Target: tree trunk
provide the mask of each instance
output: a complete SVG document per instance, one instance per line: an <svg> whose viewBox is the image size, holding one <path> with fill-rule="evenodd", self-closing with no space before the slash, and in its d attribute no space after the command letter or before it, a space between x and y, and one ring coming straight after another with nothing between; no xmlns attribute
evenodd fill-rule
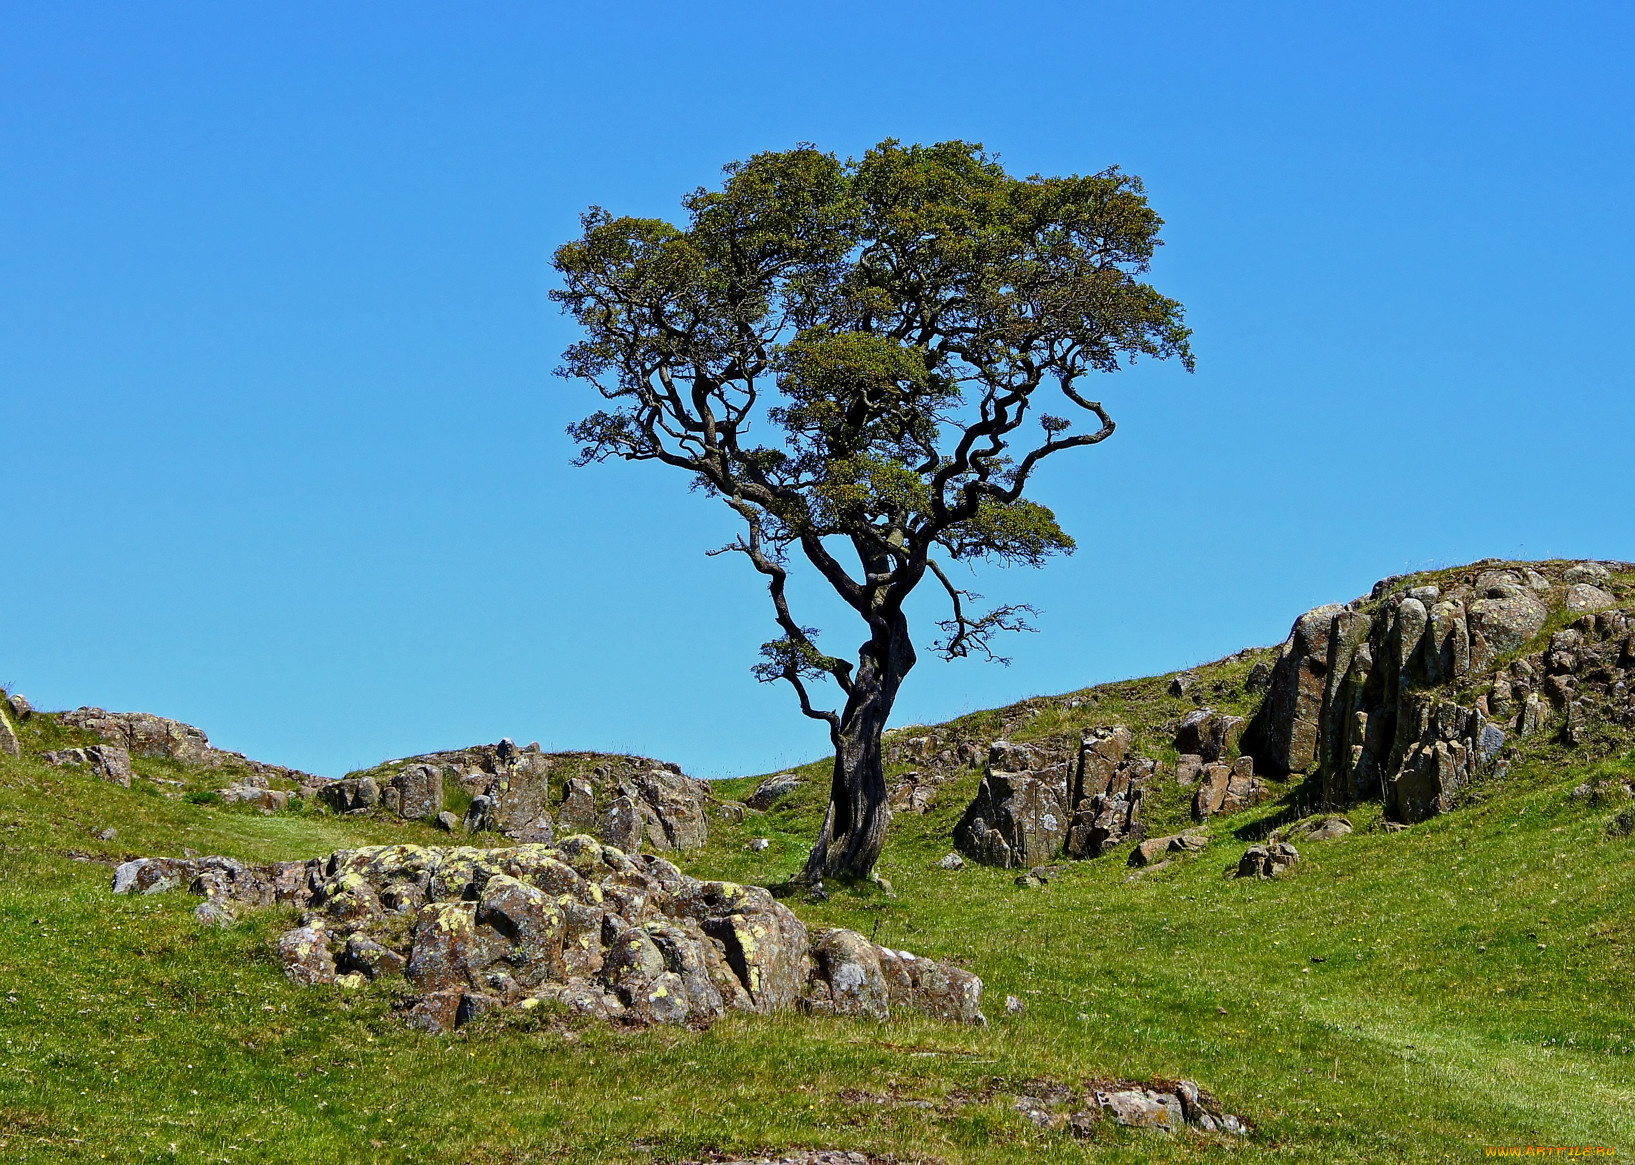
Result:
<svg viewBox="0 0 1635 1165"><path fill-rule="evenodd" d="M877 622L875 634L864 644L836 736L836 751L831 787L831 800L820 835L809 857L804 876L809 884L817 885L824 877L868 878L883 849L889 817L883 765L882 739L900 684L917 660L904 617L900 613Z"/></svg>

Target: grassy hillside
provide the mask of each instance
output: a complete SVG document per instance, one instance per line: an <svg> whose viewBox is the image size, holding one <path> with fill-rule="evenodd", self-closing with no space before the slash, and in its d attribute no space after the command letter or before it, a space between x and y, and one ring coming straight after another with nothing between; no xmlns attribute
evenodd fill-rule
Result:
<svg viewBox="0 0 1635 1165"><path fill-rule="evenodd" d="M1351 814L1358 832L1333 842L1299 843L1305 860L1276 883L1226 878L1249 843L1298 813L1300 786L1280 786L1277 800L1211 825L1205 854L1147 874L1129 869L1123 854L1062 866L1044 889L1017 888L1014 871L937 868L980 773L968 767L945 784L929 813L899 816L881 867L886 886L834 887L828 902L794 904L808 924L849 925L888 945L961 962L985 978L990 1026L980 1031L904 1017L883 1025L854 1020L734 1016L704 1031L490 1017L443 1038L407 1031L393 1016L388 982L348 991L290 986L272 949L289 913L253 913L225 931L198 927L186 892L118 899L107 893L111 864L129 856L199 851L259 860L306 857L357 843L443 837L419 825L234 808L186 798L223 783L219 776L140 758L130 791L26 756L69 741L41 715L21 725L26 757L0 759L0 1157L20 1161L671 1161L797 1147L855 1148L905 1161L1276 1159L1437 1161L1480 1156L1484 1145L1602 1145L1635 1151L1635 853L1627 797L1572 797L1577 784L1635 779L1631 741L1568 751L1540 740L1459 810L1404 831L1385 831L1376 806ZM1088 1142L1032 1126L1014 1105L1039 1082L1192 1077L1256 1126L1247 1141L1126 1131L1103 1121ZM1051 739L1120 720L1137 728L1137 751L1163 756L1165 727L1194 703L1144 679L975 715L938 730L945 739ZM822 764L814 781L770 812L712 824L711 846L681 862L690 873L773 885L799 868L822 806ZM1246 708L1250 654L1196 671L1213 707ZM1179 791L1155 797L1156 826L1186 818ZM744 796L756 780L723 783L723 796ZM1007 993L1026 1001L1024 1014L1006 1014Z"/></svg>

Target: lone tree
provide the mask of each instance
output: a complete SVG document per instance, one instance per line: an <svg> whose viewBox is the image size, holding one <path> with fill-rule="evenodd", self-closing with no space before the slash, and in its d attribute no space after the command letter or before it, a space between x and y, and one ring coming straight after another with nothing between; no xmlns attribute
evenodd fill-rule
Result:
<svg viewBox="0 0 1635 1165"><path fill-rule="evenodd" d="M1084 379L1142 355L1193 364L1181 305L1143 282L1161 227L1138 178L1112 168L1090 176L1013 178L981 146L957 141L909 147L890 140L846 163L807 144L728 165L720 190L698 189L683 200L689 225L587 211L582 236L554 254L565 286L551 294L584 329L558 373L591 381L612 405L569 427L581 465L614 457L673 465L740 515L744 533L714 553L741 552L766 579L781 636L762 646L756 678L792 684L804 715L827 723L835 752L829 808L804 877L868 876L881 853L889 819L881 740L901 683L917 659L903 603L929 574L946 594L949 612L933 649L947 659L991 651L994 633L1026 628L1027 605L977 609L944 564L982 559L1036 565L1075 546L1049 509L1023 495L1046 457L1107 440L1115 424L1102 404L1085 396ZM790 551L797 549L868 628L854 663L824 653L785 598ZM815 707L807 683L832 679L845 698L839 711ZM1048 402L1080 411L1082 428L1041 408Z"/></svg>

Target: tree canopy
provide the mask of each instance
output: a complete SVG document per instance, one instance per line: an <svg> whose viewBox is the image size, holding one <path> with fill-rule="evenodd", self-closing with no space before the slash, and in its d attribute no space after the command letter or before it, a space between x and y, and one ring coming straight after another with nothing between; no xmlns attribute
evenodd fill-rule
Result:
<svg viewBox="0 0 1635 1165"><path fill-rule="evenodd" d="M982 558L1037 566L1074 545L1050 509L1024 495L1036 468L1058 452L1100 443L1115 431L1112 417L1086 390L1086 379L1144 356L1193 364L1181 305L1143 282L1162 228L1139 179L1113 168L1089 176L1013 178L979 145L956 141L910 147L890 140L845 163L809 144L731 164L719 189L699 188L684 199L687 226L592 209L582 217L583 235L555 252L564 287L552 293L583 329L559 371L592 382L610 405L569 428L583 464L615 457L674 465L741 515L745 532L725 550L741 552L766 576L780 635L764 645L756 676L793 685L805 714L828 723L837 752L835 803L809 872L869 871L885 826L859 818L872 805L880 740L898 682L915 661L901 603L929 572L950 604L934 649L947 658L992 652L993 633L1025 626L1026 606L972 607L977 596L957 585L945 566ZM788 607L787 556L797 549L870 629L856 662L826 654ZM846 698L842 710L815 707L808 683L832 679ZM838 860L828 852L837 838L847 839Z"/></svg>

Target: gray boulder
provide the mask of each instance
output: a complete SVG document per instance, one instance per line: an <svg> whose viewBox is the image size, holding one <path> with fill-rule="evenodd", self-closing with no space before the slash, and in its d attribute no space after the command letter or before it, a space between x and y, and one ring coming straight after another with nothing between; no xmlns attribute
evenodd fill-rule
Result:
<svg viewBox="0 0 1635 1165"><path fill-rule="evenodd" d="M1198 708L1188 714L1177 729L1175 747L1179 753L1197 755L1207 762L1215 761L1237 747L1246 725L1245 718L1218 712L1209 708Z"/></svg>
<svg viewBox="0 0 1635 1165"><path fill-rule="evenodd" d="M761 782L744 802L749 808L764 811L805 784L802 779L791 773L781 773L767 778Z"/></svg>
<svg viewBox="0 0 1635 1165"><path fill-rule="evenodd" d="M1579 614L1603 610L1615 606L1619 600L1607 590L1587 582L1577 582L1567 588L1565 601L1568 612Z"/></svg>

